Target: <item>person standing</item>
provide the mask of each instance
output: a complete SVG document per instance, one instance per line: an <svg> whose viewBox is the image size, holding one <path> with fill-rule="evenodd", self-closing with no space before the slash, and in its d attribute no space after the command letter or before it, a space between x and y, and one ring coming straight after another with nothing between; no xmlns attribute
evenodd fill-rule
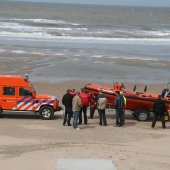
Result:
<svg viewBox="0 0 170 170"><path fill-rule="evenodd" d="M88 96L90 96L90 115L89 119L93 119L95 110L96 108L96 96L92 93Z"/></svg>
<svg viewBox="0 0 170 170"><path fill-rule="evenodd" d="M68 89L66 93L63 97L62 99L62 103L65 107L65 111L63 125L64 127L67 121L68 126L71 126L70 120L71 122L72 108L72 103L73 95L70 94L70 89Z"/></svg>
<svg viewBox="0 0 170 170"><path fill-rule="evenodd" d="M124 111L125 101L122 95L120 95L120 91L117 91L116 93L117 97L115 98L114 107L116 110L116 126L123 126L124 120L123 121L124 117L123 118Z"/></svg>
<svg viewBox="0 0 170 170"><path fill-rule="evenodd" d="M124 105L123 110L122 114L123 112L122 117L122 125L126 124L125 123L125 112L126 102L126 98L123 94L123 91L120 91L120 95L122 96L124 100Z"/></svg>
<svg viewBox="0 0 170 170"><path fill-rule="evenodd" d="M78 125L78 120L81 108L82 108L82 102L80 96L80 92L76 92L76 94L73 98L72 103L73 108L72 106L73 112L73 128L77 130L79 130Z"/></svg>
<svg viewBox="0 0 170 170"><path fill-rule="evenodd" d="M87 108L89 105L89 94L87 93L86 92L84 88L82 88L81 91L80 96L82 103L83 106L80 112L79 119L79 123L77 124L82 124L82 112L84 116L84 124L88 125L87 124Z"/></svg>
<svg viewBox="0 0 170 170"><path fill-rule="evenodd" d="M105 95L104 95L102 91L99 91L99 95L97 97L97 105L99 116L100 121L99 119L99 125L100 125L103 126L101 125L107 126L106 116L105 115L105 111L107 104L107 99Z"/></svg>
<svg viewBox="0 0 170 170"><path fill-rule="evenodd" d="M162 123L162 128L166 128L165 127L164 112L166 111L166 107L165 103L162 99L162 97L163 96L159 95L157 100L155 100L153 107L153 111L154 115L151 127L154 128L157 120L160 118Z"/></svg>

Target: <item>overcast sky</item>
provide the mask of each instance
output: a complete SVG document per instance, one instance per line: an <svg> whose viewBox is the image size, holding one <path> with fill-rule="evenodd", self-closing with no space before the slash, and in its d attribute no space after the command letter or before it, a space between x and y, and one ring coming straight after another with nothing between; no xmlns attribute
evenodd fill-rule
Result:
<svg viewBox="0 0 170 170"><path fill-rule="evenodd" d="M164 7L169 6L170 8L170 0L9 0L12 1L25 1L42 2L48 2L65 3L72 3L89 4L99 4L103 5L101 4L110 5L121 5L138 6L166 6Z"/></svg>

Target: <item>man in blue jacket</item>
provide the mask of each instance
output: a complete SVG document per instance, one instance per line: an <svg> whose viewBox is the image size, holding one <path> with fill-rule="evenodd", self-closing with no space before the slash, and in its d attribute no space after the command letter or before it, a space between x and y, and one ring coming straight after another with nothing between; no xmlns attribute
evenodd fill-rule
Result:
<svg viewBox="0 0 170 170"><path fill-rule="evenodd" d="M123 119L124 109L123 111L125 104L125 99L124 101L123 94L122 96L118 90L116 93L117 97L115 98L114 107L116 110L116 126L120 126L119 127L123 125L124 124Z"/></svg>

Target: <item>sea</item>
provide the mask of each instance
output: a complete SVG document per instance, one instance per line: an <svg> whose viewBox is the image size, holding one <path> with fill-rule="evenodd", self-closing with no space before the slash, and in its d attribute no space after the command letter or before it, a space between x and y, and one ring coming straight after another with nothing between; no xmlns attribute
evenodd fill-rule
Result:
<svg viewBox="0 0 170 170"><path fill-rule="evenodd" d="M154 7L106 6L102 5L85 5L46 3L7 2L0 2L0 67L1 74L23 74L28 73L33 81L51 82L53 83L68 80L87 80L92 83L96 81L113 82L113 81L139 83L149 84L156 83L167 84L170 80L170 8ZM16 68L11 70L10 65Z"/></svg>

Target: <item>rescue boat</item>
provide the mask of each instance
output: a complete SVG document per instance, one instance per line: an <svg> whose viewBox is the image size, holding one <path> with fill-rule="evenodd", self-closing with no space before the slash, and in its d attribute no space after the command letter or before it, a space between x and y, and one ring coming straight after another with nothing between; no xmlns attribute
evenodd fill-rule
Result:
<svg viewBox="0 0 170 170"><path fill-rule="evenodd" d="M113 88L106 87L94 84L88 84L84 86L85 90L89 93L93 93L94 95L98 95L101 90L106 96L108 100L108 108L113 109L114 109L114 101L116 97L116 93L117 91L121 91L122 93L126 98L126 105L125 110L127 110L132 111L132 115L140 121L145 121L149 120L151 114L153 110L153 105L155 101L158 97L158 94L154 94L146 93L147 87L146 85L144 91L145 92L136 92L135 89L136 88L134 85L134 90L132 91L127 91L122 88L125 85L118 84L120 83L115 83ZM167 122L168 121L170 120L170 116L168 111L170 108L170 96L163 99L165 101L167 109L167 111L164 118Z"/></svg>

